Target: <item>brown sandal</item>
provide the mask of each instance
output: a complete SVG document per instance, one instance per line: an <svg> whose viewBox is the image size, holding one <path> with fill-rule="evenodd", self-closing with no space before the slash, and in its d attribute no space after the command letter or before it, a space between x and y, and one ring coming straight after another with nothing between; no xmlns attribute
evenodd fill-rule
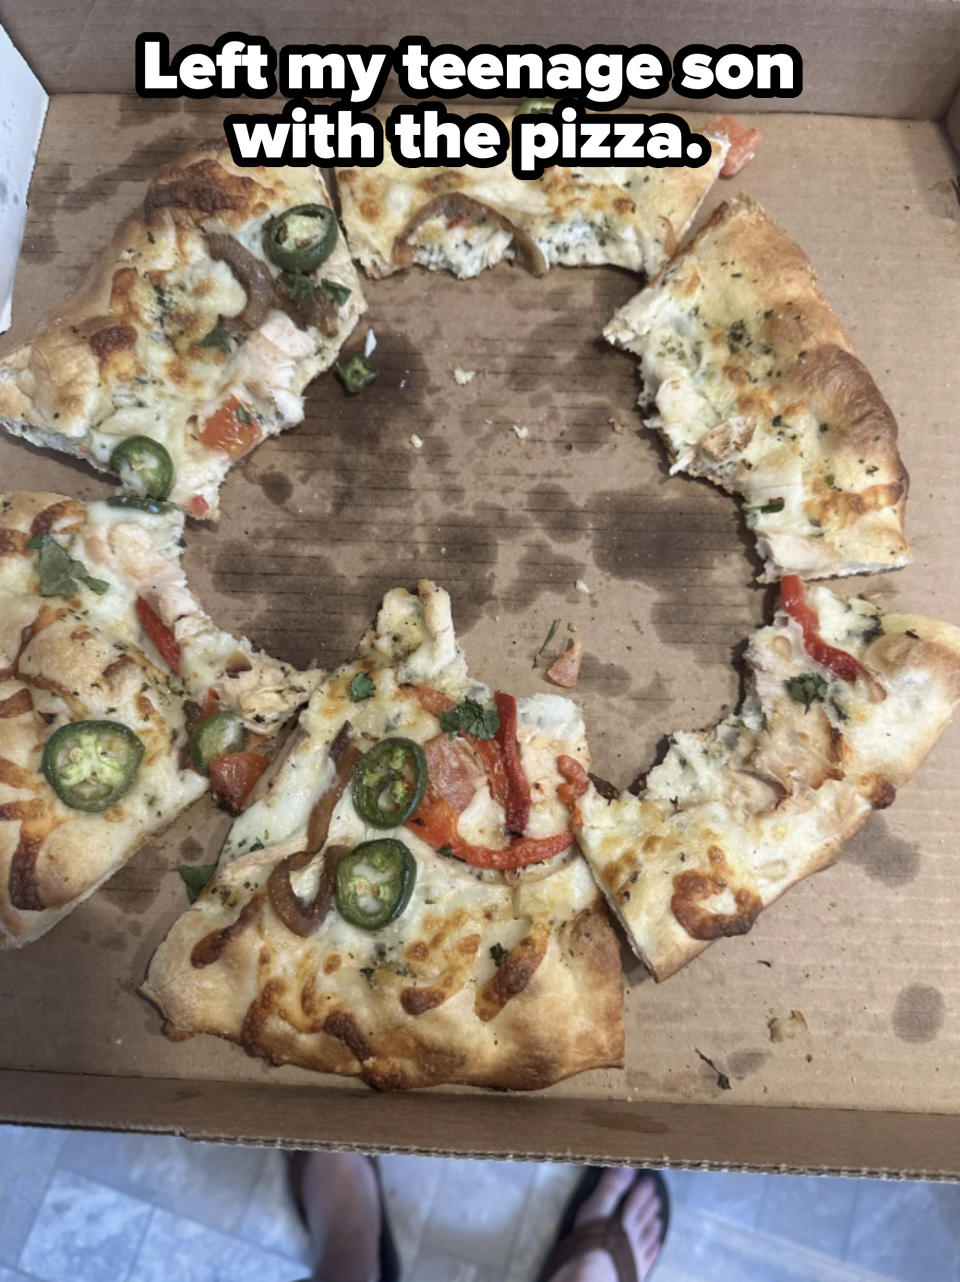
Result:
<svg viewBox="0 0 960 1282"><path fill-rule="evenodd" d="M588 1167L561 1220L555 1244L540 1273L538 1282L549 1282L564 1265L592 1250L603 1250L610 1256L616 1270L618 1282L639 1282L633 1250L620 1218L624 1202L643 1176L653 1179L660 1206L660 1214L663 1227L660 1239L661 1251L666 1238L670 1215L670 1199L665 1180L659 1171L639 1169L635 1178L627 1188L609 1216L574 1227L575 1218L584 1202L595 1190L604 1171L602 1167Z"/></svg>

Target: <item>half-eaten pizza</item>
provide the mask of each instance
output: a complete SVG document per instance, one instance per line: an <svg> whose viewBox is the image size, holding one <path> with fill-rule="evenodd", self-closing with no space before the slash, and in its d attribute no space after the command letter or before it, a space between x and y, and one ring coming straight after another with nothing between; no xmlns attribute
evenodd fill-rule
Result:
<svg viewBox="0 0 960 1282"><path fill-rule="evenodd" d="M572 811L579 843L636 951L657 979L667 978L718 938L746 933L760 912L798 881L834 862L842 847L874 811L890 805L942 733L960 697L960 629L933 619L884 611L862 598L840 598L821 585L808 587L790 575L781 584L781 605L773 624L754 634L747 653L750 689L739 711L706 732L674 734L666 758L649 773L640 795L601 796L593 784L585 786Z"/></svg>
<svg viewBox="0 0 960 1282"><path fill-rule="evenodd" d="M532 1090L594 1066L617 1065L623 1052L622 982L618 944L589 868L577 849L565 797L586 774L588 762L583 722L575 704L555 694L516 699L471 680L456 642L447 593L424 581L417 596L400 589L389 592L356 660L333 673L313 694L285 761L266 792L234 823L213 881L174 926L152 961L144 992L162 1009L171 1032L210 1032L232 1039L271 1061L361 1077L379 1087L424 1086L448 1081Z"/></svg>
<svg viewBox="0 0 960 1282"><path fill-rule="evenodd" d="M175 502L195 518L216 518L219 488L230 466L265 438L303 420L303 390L317 374L330 367L365 306L355 270L338 225L322 175L316 167L237 167L224 143L194 149L160 171L148 189L140 210L122 225L75 295L45 319L32 338L0 361L0 423L13 434L71 453L119 476L125 487L140 495Z"/></svg>
<svg viewBox="0 0 960 1282"><path fill-rule="evenodd" d="M673 470L701 476L742 497L745 518L765 562L765 581L796 573L809 579L885 570L902 566L910 559L902 525L908 479L898 452L896 421L824 296L806 256L750 198L741 198L720 205L703 229L652 283L616 312L604 331L608 340L641 356L642 400L654 403L645 423L662 434Z"/></svg>
<svg viewBox="0 0 960 1282"><path fill-rule="evenodd" d="M211 785L235 808L240 808L268 764L269 739L308 696L316 675L302 675L215 626L190 594L180 563L183 515L124 495L88 506L56 494L12 493L0 498L0 763L0 948L18 946L41 936L94 891Z"/></svg>

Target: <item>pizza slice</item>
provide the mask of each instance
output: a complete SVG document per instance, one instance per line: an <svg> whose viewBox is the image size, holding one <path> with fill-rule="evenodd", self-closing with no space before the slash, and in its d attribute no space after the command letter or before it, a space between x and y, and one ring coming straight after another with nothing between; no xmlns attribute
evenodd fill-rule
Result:
<svg viewBox="0 0 960 1282"><path fill-rule="evenodd" d="M149 187L140 210L121 227L76 294L46 318L32 338L0 361L0 423L13 434L82 457L100 469L116 472L131 491L159 500L168 498L196 517L216 518L219 488L230 466L266 438L302 420L304 387L320 372L330 367L365 306L357 276L339 229L321 171L315 167L238 168L225 144L195 149L161 170Z"/></svg>
<svg viewBox="0 0 960 1282"><path fill-rule="evenodd" d="M942 733L960 697L960 629L932 619L884 611L860 597L843 598L791 576L782 581L780 607L773 624L754 634L747 652L748 692L738 712L706 732L675 734L664 760L651 770L639 795L602 796L591 783L575 803L574 824L580 846L640 957L658 980L669 977L719 937L747 933L759 913L798 881L834 862L843 846L873 811L890 805Z"/></svg>
<svg viewBox="0 0 960 1282"><path fill-rule="evenodd" d="M416 596L399 589L389 592L357 658L324 681L303 713L292 747L267 791L232 827L213 882L172 928L152 961L144 992L162 1010L171 1033L215 1032L272 1061L361 1077L377 1087L411 1087L453 1082L533 1090L590 1067L619 1064L623 1051L622 984L618 943L587 865L576 849L564 797L572 779L586 778L587 750L580 711L565 697L543 694L517 699L471 680L455 638L448 595L423 581Z"/></svg>
<svg viewBox="0 0 960 1282"><path fill-rule="evenodd" d="M612 264L652 276L674 252L718 174L730 143L719 135L711 139L711 156L702 167L552 166L536 181L514 177L509 158L493 167L459 166L405 168L387 153L379 166L336 170L343 222L353 255L371 277L382 277L415 264L468 279L505 257L517 259L537 276L555 265L571 266Z"/></svg>
<svg viewBox="0 0 960 1282"><path fill-rule="evenodd" d="M267 741L307 697L316 675L302 675L215 627L191 597L179 564L183 514L123 497L86 505L56 494L13 493L0 497L0 907L0 948L18 946L40 937L95 890L212 784L234 807L242 804L267 763Z"/></svg>
<svg viewBox="0 0 960 1282"><path fill-rule="evenodd" d="M897 449L897 423L821 291L807 257L750 198L743 198L720 205L706 226L654 281L619 310L605 329L607 340L641 356L644 401L653 403L645 424L661 432L673 470L703 477L742 497L745 519L765 563L764 581L795 573L809 579L886 570L905 565L910 558L902 526L908 479Z"/></svg>

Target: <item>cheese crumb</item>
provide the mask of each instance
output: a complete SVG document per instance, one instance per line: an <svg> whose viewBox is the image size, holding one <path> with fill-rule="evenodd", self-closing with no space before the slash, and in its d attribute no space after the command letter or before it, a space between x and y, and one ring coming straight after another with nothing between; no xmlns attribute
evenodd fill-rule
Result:
<svg viewBox="0 0 960 1282"><path fill-rule="evenodd" d="M586 583L582 579L578 579L575 584L576 591L586 594L590 594L590 589Z"/></svg>
<svg viewBox="0 0 960 1282"><path fill-rule="evenodd" d="M775 1016L768 1020L768 1030L770 1041L777 1043L793 1039L808 1032L808 1025L802 1012L798 1010L791 1010L787 1016Z"/></svg>
<svg viewBox="0 0 960 1282"><path fill-rule="evenodd" d="M367 331L364 348L364 356L369 358L377 346L377 340L374 332L371 326Z"/></svg>
<svg viewBox="0 0 960 1282"><path fill-rule="evenodd" d="M529 436L529 428L525 426L521 426L514 424L511 428L519 440L526 440Z"/></svg>
<svg viewBox="0 0 960 1282"><path fill-rule="evenodd" d="M405 388L407 384L407 378L402 378L399 384L399 390Z"/></svg>
<svg viewBox="0 0 960 1282"><path fill-rule="evenodd" d="M458 366L453 371L454 378L458 385L464 386L471 382L475 376L475 371L471 370L465 370Z"/></svg>
<svg viewBox="0 0 960 1282"><path fill-rule="evenodd" d="M624 426L614 417L609 417L608 422L611 426L614 433L619 435L624 433Z"/></svg>
<svg viewBox="0 0 960 1282"><path fill-rule="evenodd" d="M410 436L410 443L414 449L418 450L422 449L424 443L421 437L415 433Z"/></svg>

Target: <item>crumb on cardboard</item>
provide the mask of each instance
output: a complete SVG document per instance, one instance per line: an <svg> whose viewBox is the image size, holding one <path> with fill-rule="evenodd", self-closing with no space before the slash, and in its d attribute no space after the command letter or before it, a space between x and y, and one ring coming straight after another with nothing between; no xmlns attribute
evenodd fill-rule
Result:
<svg viewBox="0 0 960 1282"><path fill-rule="evenodd" d="M364 356L368 358L371 356L377 345L377 339L371 326L367 331L364 347Z"/></svg>
<svg viewBox="0 0 960 1282"><path fill-rule="evenodd" d="M513 424L512 429L518 439L522 441L528 439L529 435L529 427Z"/></svg>
<svg viewBox="0 0 960 1282"><path fill-rule="evenodd" d="M791 1010L788 1015L771 1017L768 1022L769 1041L776 1043L794 1039L808 1032L808 1025L802 1012L798 1010Z"/></svg>
<svg viewBox="0 0 960 1282"><path fill-rule="evenodd" d="M623 434L625 430L623 424L615 417L611 416L608 421L614 433L618 435Z"/></svg>
<svg viewBox="0 0 960 1282"><path fill-rule="evenodd" d="M473 380L476 372L473 370L466 370L458 366L453 371L453 377L459 386L465 386Z"/></svg>
<svg viewBox="0 0 960 1282"><path fill-rule="evenodd" d="M411 446L418 451L423 448L424 443L422 439L418 434L414 433L409 438Z"/></svg>
<svg viewBox="0 0 960 1282"><path fill-rule="evenodd" d="M577 591L589 595L591 590L584 580L580 579L577 579L574 586Z"/></svg>

